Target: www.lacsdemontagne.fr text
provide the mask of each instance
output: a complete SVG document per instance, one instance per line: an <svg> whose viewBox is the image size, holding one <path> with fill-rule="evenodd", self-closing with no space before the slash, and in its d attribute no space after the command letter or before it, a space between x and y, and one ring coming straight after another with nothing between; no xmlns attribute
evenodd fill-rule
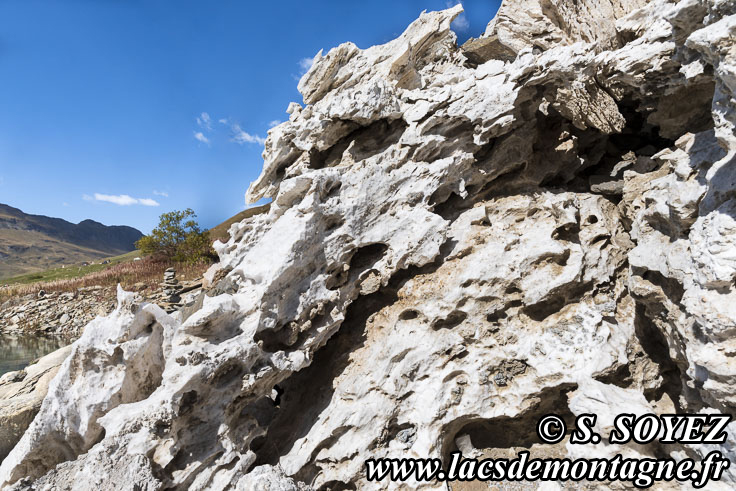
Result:
<svg viewBox="0 0 736 491"><path fill-rule="evenodd" d="M670 458L660 459L645 458L633 459L617 455L609 459L529 459L529 451L521 451L515 459L464 459L460 452L453 452L446 470L438 458L423 459L404 458L400 459L368 459L365 463L368 481L415 481L419 482L438 481L591 481L603 482L610 481L627 481L639 488L647 488L658 482L667 481L690 482L694 488L703 488L710 480L719 480L723 472L731 463L717 451L713 451L700 461L700 470L693 459L674 460Z"/></svg>

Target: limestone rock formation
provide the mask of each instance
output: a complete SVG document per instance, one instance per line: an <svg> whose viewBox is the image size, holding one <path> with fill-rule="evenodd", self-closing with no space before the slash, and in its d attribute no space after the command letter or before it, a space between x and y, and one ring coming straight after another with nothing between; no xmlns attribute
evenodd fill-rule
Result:
<svg viewBox="0 0 736 491"><path fill-rule="evenodd" d="M39 410L47 392L49 384L58 371L60 366L71 350L71 346L67 346L41 358L36 362L22 370L3 374L0 378L0 460L5 458L22 436Z"/></svg>
<svg viewBox="0 0 736 491"><path fill-rule="evenodd" d="M622 407L651 412L733 412L736 402L734 352L736 280L736 136L736 6L728 0L530 1L508 1L482 37L461 48L449 26L462 7L424 14L394 41L362 51L349 42L318 56L298 85L306 105L290 104L290 120L269 131L261 176L250 186L246 199L272 198L271 209L232 225L230 241L216 244L221 266L207 275L215 282L192 306L170 315L121 291L116 311L89 324L55 379L35 421L0 467L0 486L93 489L381 489L394 484L366 482L363 460L382 457L445 457L456 448L485 454L534 445L533 425L539 416L553 411L571 420L577 414L600 411L602 427ZM704 454L702 446L628 448L559 446L560 455L610 455L618 451L682 458ZM734 487L736 471L729 468L718 486ZM719 450L735 458L732 438ZM435 488L437 483L401 483Z"/></svg>

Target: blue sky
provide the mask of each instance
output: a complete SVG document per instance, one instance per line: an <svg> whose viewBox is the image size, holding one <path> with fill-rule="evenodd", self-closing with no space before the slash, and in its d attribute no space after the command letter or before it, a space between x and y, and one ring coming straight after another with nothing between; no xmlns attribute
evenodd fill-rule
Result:
<svg viewBox="0 0 736 491"><path fill-rule="evenodd" d="M391 40L424 10L438 10L454 4L445 0L281 2L158 0L0 0L0 201L30 213L60 217L76 223L88 218L107 224L126 224L149 233L163 212L190 207L197 212L201 225L210 228L243 209L246 186L260 173L262 144L270 125L287 118L285 111L290 101L303 102L296 88L305 60L349 40L364 48ZM482 32L501 2L496 0L464 0L465 14L454 26L461 42Z"/></svg>

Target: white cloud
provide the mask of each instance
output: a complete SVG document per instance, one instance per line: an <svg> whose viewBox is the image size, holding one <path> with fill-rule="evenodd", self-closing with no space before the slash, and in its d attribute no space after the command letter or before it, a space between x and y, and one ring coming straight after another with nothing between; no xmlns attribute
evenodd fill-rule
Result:
<svg viewBox="0 0 736 491"><path fill-rule="evenodd" d="M152 199L148 198L142 198L138 199L138 204L146 206L153 206L151 207L159 206L158 202Z"/></svg>
<svg viewBox="0 0 736 491"><path fill-rule="evenodd" d="M159 203L152 199L146 198L134 198L126 194L120 195L108 195L95 192L93 196L83 195L83 199L89 201L99 201L112 203L121 206L139 205L148 206L159 206Z"/></svg>
<svg viewBox="0 0 736 491"><path fill-rule="evenodd" d="M206 112L202 112L199 117L196 118L197 123L199 127L207 130L211 130L211 119L208 113Z"/></svg>
<svg viewBox="0 0 736 491"><path fill-rule="evenodd" d="M153 193L154 195L168 198L169 196L169 194L168 193L164 191L160 191L154 190Z"/></svg>
<svg viewBox="0 0 736 491"><path fill-rule="evenodd" d="M240 144L247 143L257 143L261 145L265 144L265 139L257 135L252 135L246 132L237 124L233 124L231 127L233 134L232 141Z"/></svg>
<svg viewBox="0 0 736 491"><path fill-rule="evenodd" d="M194 134L194 138L199 141L208 145L209 145L210 141L202 132L195 132Z"/></svg>
<svg viewBox="0 0 736 491"><path fill-rule="evenodd" d="M269 128L272 128L282 123L282 121L278 120L273 120L268 123Z"/></svg>
<svg viewBox="0 0 736 491"><path fill-rule="evenodd" d="M451 26L455 28L458 32L465 32L469 30L470 26L469 22L464 14L460 14L452 23Z"/></svg>
<svg viewBox="0 0 736 491"><path fill-rule="evenodd" d="M459 32L466 32L470 27L469 21L467 19L464 12L455 18L455 20L451 23L451 27L455 30ZM447 0L445 4L447 8L451 8L456 5L462 3L459 1L452 2Z"/></svg>
<svg viewBox="0 0 736 491"><path fill-rule="evenodd" d="M300 59L298 63L300 70L300 74L302 75L306 73L312 66L313 62L313 58L307 57Z"/></svg>
<svg viewBox="0 0 736 491"><path fill-rule="evenodd" d="M65 202L63 202L63 206L65 207L69 207L70 206L69 203Z"/></svg>
<svg viewBox="0 0 736 491"><path fill-rule="evenodd" d="M265 138L244 131L238 123L231 122L231 118L219 118L217 123L227 126L229 125L232 132L231 141L241 144L248 143L256 143L262 145L265 143ZM194 131L193 135L196 140L209 146L211 142L209 133L217 133L217 128L212 128L213 120L208 113L203 112L196 119L197 124L204 131ZM168 197L168 194L158 191L154 191L154 195ZM270 128L282 122L278 120L274 120L269 123Z"/></svg>

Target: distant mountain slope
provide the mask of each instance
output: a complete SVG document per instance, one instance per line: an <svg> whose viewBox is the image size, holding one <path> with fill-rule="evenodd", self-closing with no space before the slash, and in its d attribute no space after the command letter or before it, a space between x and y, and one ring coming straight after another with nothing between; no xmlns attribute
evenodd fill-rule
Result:
<svg viewBox="0 0 736 491"><path fill-rule="evenodd" d="M131 227L123 226L107 226L91 220L85 220L76 225L62 219L28 214L7 205L0 204L0 279L68 264L74 264L125 253L134 249L134 243L142 236L141 232Z"/></svg>
<svg viewBox="0 0 736 491"><path fill-rule="evenodd" d="M259 206L255 206L242 211L225 221L209 230L210 238L212 241L219 240L226 243L230 238L229 233L229 229L232 224L261 213L267 212L270 208L270 204L267 204Z"/></svg>

